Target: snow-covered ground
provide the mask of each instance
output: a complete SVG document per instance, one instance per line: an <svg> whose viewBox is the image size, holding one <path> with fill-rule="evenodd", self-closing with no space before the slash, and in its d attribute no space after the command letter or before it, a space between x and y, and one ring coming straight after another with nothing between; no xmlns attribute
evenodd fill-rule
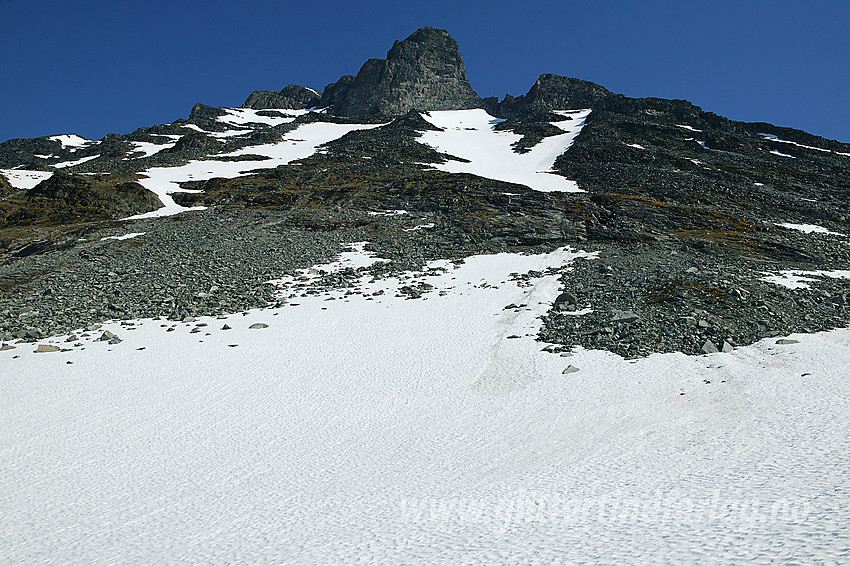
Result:
<svg viewBox="0 0 850 566"><path fill-rule="evenodd" d="M433 111L424 115L425 119L444 131L425 131L418 141L429 145L442 152L468 160L468 163L452 160L442 164L432 165L437 169L453 173L470 173L497 180L522 184L539 191L554 191L577 192L581 190L575 182L552 172L555 159L566 151L580 132L591 110L571 111L556 111L556 113L572 119L552 123L566 133L545 138L526 153L520 154L513 150L512 144L519 141L523 136L509 131L496 131L495 127L501 120L480 109L473 110Z"/></svg>
<svg viewBox="0 0 850 566"><path fill-rule="evenodd" d="M75 134L64 134L51 136L48 139L60 142L63 149L68 147L79 148L94 142Z"/></svg>
<svg viewBox="0 0 850 566"><path fill-rule="evenodd" d="M777 225L785 228L804 232L808 234L813 233L841 236L847 236L844 234L831 231L824 227L816 225L810 224L779 223ZM804 199L808 201L812 199Z"/></svg>
<svg viewBox="0 0 850 566"><path fill-rule="evenodd" d="M241 125L253 123L259 123L273 126L294 121L296 117L308 113L310 110L290 109L256 110L248 108L222 108L227 114L222 116L218 116L217 120L221 122L233 125ZM266 116L259 114L259 112L273 113L275 116Z"/></svg>
<svg viewBox="0 0 850 566"><path fill-rule="evenodd" d="M221 156L259 155L268 158L254 161L221 161L213 159L198 161L191 161L185 165L177 167L156 167L141 172L143 176L138 182L156 194L165 206L153 212L137 215L128 219L134 219L166 216L203 207L186 208L176 204L170 194L176 192L194 192L180 189L179 182L206 180L216 177L233 178L257 169L274 168L312 155L320 145L336 139L353 130L373 128L379 126L372 124L338 124L319 122L303 125L284 135L282 141L276 143L251 146Z"/></svg>
<svg viewBox="0 0 850 566"><path fill-rule="evenodd" d="M57 163L52 166L58 168L70 167L81 164L94 159L100 157L100 155L96 155L90 156L74 160Z"/></svg>
<svg viewBox="0 0 850 566"><path fill-rule="evenodd" d="M844 562L850 538L850 395L847 388L850 330L799 336L784 344L772 339L730 352L698 357L670 354L629 361L605 352L580 350L569 358L543 351L534 339L540 315L560 292L557 273L516 281L509 274L564 268L579 252L561 250L545 255L498 255L470 258L460 265L437 261L427 273L376 281L364 276L357 295L338 292L299 296L319 268L280 282L290 306L186 323L148 320L110 324L75 341L47 340L69 352L34 353L30 343L0 355L0 564L104 564L205 563L298 564L471 564ZM361 245L325 271L369 263ZM421 281L434 286L423 298L406 300L395 292ZM92 341L107 328L124 339L118 344Z"/></svg>
<svg viewBox="0 0 850 566"><path fill-rule="evenodd" d="M777 150L771 150L770 152L771 154L787 158L791 158L796 159L796 157L792 155L783 153Z"/></svg>
<svg viewBox="0 0 850 566"><path fill-rule="evenodd" d="M148 142L131 142L133 146L132 152L134 158L144 157L148 157L157 153L163 150L173 148L177 141L164 144L156 144ZM141 153L141 156L136 154Z"/></svg>
<svg viewBox="0 0 850 566"><path fill-rule="evenodd" d="M119 241L123 240L130 239L140 236L145 235L145 232L136 232L132 233L129 233L118 236L107 236L100 239L100 241L113 240L119 240Z"/></svg>
<svg viewBox="0 0 850 566"><path fill-rule="evenodd" d="M20 169L0 169L0 173L6 177L14 188L21 189L30 189L34 187L42 181L52 176L52 172L26 170Z"/></svg>
<svg viewBox="0 0 850 566"><path fill-rule="evenodd" d="M807 289L811 287L807 284L818 280L813 278L829 277L834 278L850 279L850 270L834 270L830 271L820 270L811 271L801 270L784 270L777 273L766 273L762 280L792 289Z"/></svg>

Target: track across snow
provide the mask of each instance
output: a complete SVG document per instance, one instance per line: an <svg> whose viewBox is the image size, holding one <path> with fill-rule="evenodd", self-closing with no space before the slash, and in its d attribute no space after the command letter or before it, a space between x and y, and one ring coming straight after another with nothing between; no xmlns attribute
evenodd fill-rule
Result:
<svg viewBox="0 0 850 566"><path fill-rule="evenodd" d="M846 370L850 365L850 330L793 337L800 342L780 345L773 339L728 353L699 357L660 354L631 362L602 351L579 351L570 358L542 351L534 338L541 314L560 291L556 272L581 253L561 250L545 255L497 255L468 258L461 266L437 261L428 273L376 281L364 276L355 295L336 292L304 296L298 286L321 274L317 268L279 283L291 306L184 324L150 320L136 321L133 331L116 323L104 326L124 339L115 345L80 338L85 351L59 338L49 341L72 351L36 354L31 343L0 355L0 564L104 564L205 563L294 564L477 564L646 563L843 562L850 530L850 408ZM395 291L420 281L434 286L422 299L404 300ZM360 246L324 271L370 263ZM537 271L527 283L509 275ZM580 371L561 374L569 364Z"/></svg>

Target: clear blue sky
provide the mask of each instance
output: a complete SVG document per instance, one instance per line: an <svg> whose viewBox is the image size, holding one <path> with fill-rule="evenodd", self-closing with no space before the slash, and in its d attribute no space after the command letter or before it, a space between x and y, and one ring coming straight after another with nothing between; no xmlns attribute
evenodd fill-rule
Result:
<svg viewBox="0 0 850 566"><path fill-rule="evenodd" d="M395 39L402 39L423 25L447 29L459 42L473 87L483 96L525 93L542 72L585 78L625 95L688 99L707 110L743 121L770 121L850 143L850 1L575 1L335 1L200 1L0 0L0 140L71 132L97 139L110 132L127 133L134 129L185 117L196 101L216 106L239 106L253 89L279 89L291 82L320 89L344 74L355 74L367 58L384 57Z"/></svg>

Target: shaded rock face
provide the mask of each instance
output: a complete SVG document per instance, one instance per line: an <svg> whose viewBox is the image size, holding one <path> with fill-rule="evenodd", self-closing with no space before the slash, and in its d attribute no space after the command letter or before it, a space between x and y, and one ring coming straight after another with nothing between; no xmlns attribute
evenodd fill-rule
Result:
<svg viewBox="0 0 850 566"><path fill-rule="evenodd" d="M346 116L375 115L400 116L412 109L425 110L452 110L482 107L482 100L474 91L468 81L465 67L456 41L444 30L426 27L420 29L403 41L396 41L385 59L371 59L363 65L356 77L345 77L327 87L319 106L329 107L334 114Z"/></svg>
<svg viewBox="0 0 850 566"><path fill-rule="evenodd" d="M179 138L173 147L165 150L168 153L178 153L193 150L214 151L220 148L220 143L214 138L208 136L200 132L192 132Z"/></svg>
<svg viewBox="0 0 850 566"><path fill-rule="evenodd" d="M602 104L619 97L598 84L578 79L550 74L545 74L540 76L527 94L519 97L508 96L492 110L502 117L511 117L557 110L588 108L597 108Z"/></svg>
<svg viewBox="0 0 850 566"><path fill-rule="evenodd" d="M312 90L298 85L290 84L280 91L256 91L251 94L242 106L244 108L250 108L258 110L263 109L305 109L314 107L318 105L320 101L320 95Z"/></svg>
<svg viewBox="0 0 850 566"><path fill-rule="evenodd" d="M61 153L62 149L62 144L56 140L52 140L47 137L38 137L40 138L22 139L18 138L6 140L0 144L0 167L7 168L11 168L18 165L27 164L33 168L34 156L39 154L44 155L48 155Z"/></svg>
<svg viewBox="0 0 850 566"><path fill-rule="evenodd" d="M220 108L218 108L209 106L201 103L197 103L190 112L189 121L206 120L214 120L216 117L225 115L228 113Z"/></svg>
<svg viewBox="0 0 850 566"><path fill-rule="evenodd" d="M337 81L326 86L324 90L320 101L319 106L323 108L329 107L332 109L341 104L345 98L346 94L355 80L355 75L342 75Z"/></svg>
<svg viewBox="0 0 850 566"><path fill-rule="evenodd" d="M95 220L116 219L155 210L161 207L162 203L156 195L138 183L105 176L101 178L73 175L57 172L28 191L19 209L6 218L6 223L11 226L34 223L51 224L63 224Z"/></svg>

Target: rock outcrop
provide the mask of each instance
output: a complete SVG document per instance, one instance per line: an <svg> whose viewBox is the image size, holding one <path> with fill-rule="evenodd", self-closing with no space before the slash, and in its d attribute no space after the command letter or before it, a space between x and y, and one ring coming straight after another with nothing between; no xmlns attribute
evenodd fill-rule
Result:
<svg viewBox="0 0 850 566"><path fill-rule="evenodd" d="M254 91L248 98L241 108L249 108L258 110L263 109L305 109L314 107L318 105L321 97L320 94L313 90L299 85L291 84L279 91Z"/></svg>
<svg viewBox="0 0 850 566"><path fill-rule="evenodd" d="M615 95L600 85L584 80L550 74L542 74L527 94L517 97L507 95L495 110L500 116L506 117L558 110L589 108L597 108L601 104L616 98L625 98L620 95Z"/></svg>
<svg viewBox="0 0 850 566"><path fill-rule="evenodd" d="M206 105L198 102L192 109L189 116L189 121L198 121L215 120L217 117L226 115L228 113L220 108L219 108Z"/></svg>
<svg viewBox="0 0 850 566"><path fill-rule="evenodd" d="M10 226L21 225L59 225L100 220L117 219L158 209L163 205L158 197L138 183L109 175L93 177L56 172L50 178L43 181L27 192L19 208L6 218L6 224Z"/></svg>
<svg viewBox="0 0 850 566"><path fill-rule="evenodd" d="M411 109L426 110L454 110L482 107L482 100L474 91L468 81L465 67L456 41L445 30L423 27L403 41L396 41L385 59L370 59L362 67L355 78L346 76L326 88L319 106L328 107L332 113L345 116L380 115L393 116L403 115Z"/></svg>

